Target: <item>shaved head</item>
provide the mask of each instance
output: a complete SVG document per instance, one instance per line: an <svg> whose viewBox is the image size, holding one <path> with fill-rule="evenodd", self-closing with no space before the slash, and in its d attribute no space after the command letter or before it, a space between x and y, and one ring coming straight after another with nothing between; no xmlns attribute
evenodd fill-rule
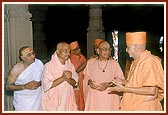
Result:
<svg viewBox="0 0 168 115"><path fill-rule="evenodd" d="M56 52L58 56L58 57L62 64L64 64L66 60L68 60L70 56L70 45L68 43L64 42L61 42L57 44L57 47Z"/></svg>
<svg viewBox="0 0 168 115"><path fill-rule="evenodd" d="M105 45L111 46L110 45L107 41L103 41L99 44L99 48L104 46Z"/></svg>
<svg viewBox="0 0 168 115"><path fill-rule="evenodd" d="M61 49L62 51L63 47L68 46L70 45L66 42L61 42L57 44L56 50L60 51Z"/></svg>

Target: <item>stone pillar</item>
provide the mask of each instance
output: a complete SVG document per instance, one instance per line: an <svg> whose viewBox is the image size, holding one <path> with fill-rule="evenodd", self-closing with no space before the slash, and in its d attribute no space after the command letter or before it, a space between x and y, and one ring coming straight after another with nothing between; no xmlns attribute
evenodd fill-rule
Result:
<svg viewBox="0 0 168 115"><path fill-rule="evenodd" d="M4 33L3 35L4 35L3 39L3 43L4 43L2 48L5 48L1 51L4 51L4 55L3 60L4 63L3 64L4 66L2 67L3 71L1 71L5 73L3 73L4 81L3 79L4 84L3 84L5 88L5 85L8 73L11 66L11 64L9 64L8 58L4 57L7 56L9 54L8 41L8 36L7 31L8 33L7 28L7 10L5 6L4 8L4 26L3 24L4 29ZM8 92L4 90L4 100L3 98L4 104L4 108L1 109L3 110L13 110L13 106L12 101L13 99L12 92Z"/></svg>
<svg viewBox="0 0 168 115"><path fill-rule="evenodd" d="M89 22L89 26L87 30L88 31L87 36L87 58L88 58L93 55L94 55L94 53L93 42L95 38L100 38L105 39L105 35L104 30L102 19L102 5L89 5L89 18L90 16Z"/></svg>
<svg viewBox="0 0 168 115"><path fill-rule="evenodd" d="M33 47L32 32L32 22L30 21L31 15L28 10L28 5L20 4L8 4L7 6L6 4L7 10L7 19L8 37L9 57L8 57L12 65L19 61L19 49L23 46L28 45L32 47Z"/></svg>
<svg viewBox="0 0 168 115"><path fill-rule="evenodd" d="M43 27L46 17L44 16L46 16L45 13L48 9L48 7L46 6L33 5L29 5L30 12L32 13L32 17L33 29L33 46L34 50L36 53L36 57L44 62L45 62L45 61L47 57L47 47L45 41L46 43L46 38Z"/></svg>
<svg viewBox="0 0 168 115"><path fill-rule="evenodd" d="M5 84L7 76L11 67L19 61L19 49L23 46L27 45L33 47L32 30L32 22L30 21L31 15L28 10L28 5L24 4L5 4L4 7L4 29L4 35L3 39L4 45L4 68L4 84ZM12 93L10 92L5 91L5 88L4 90L4 110L10 111L13 110L12 97L13 99Z"/></svg>

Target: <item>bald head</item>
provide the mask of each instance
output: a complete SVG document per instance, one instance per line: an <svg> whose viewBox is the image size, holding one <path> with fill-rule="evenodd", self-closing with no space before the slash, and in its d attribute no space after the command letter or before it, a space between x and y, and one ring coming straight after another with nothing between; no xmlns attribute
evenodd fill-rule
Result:
<svg viewBox="0 0 168 115"><path fill-rule="evenodd" d="M65 61L69 59L70 53L70 47L68 43L64 42L61 42L57 44L57 47L56 52L58 56L58 57L60 60L62 64L66 62Z"/></svg>
<svg viewBox="0 0 168 115"><path fill-rule="evenodd" d="M103 47L104 46L109 46L110 48L110 44L106 41L102 41L102 43L101 41L98 47L99 48Z"/></svg>
<svg viewBox="0 0 168 115"><path fill-rule="evenodd" d="M56 50L60 51L61 50L66 46L70 47L68 46L70 45L66 42L61 42L57 44Z"/></svg>
<svg viewBox="0 0 168 115"><path fill-rule="evenodd" d="M108 60L111 55L111 51L110 44L106 41L104 41L100 43L98 48L97 51L97 52L99 55L100 60Z"/></svg>

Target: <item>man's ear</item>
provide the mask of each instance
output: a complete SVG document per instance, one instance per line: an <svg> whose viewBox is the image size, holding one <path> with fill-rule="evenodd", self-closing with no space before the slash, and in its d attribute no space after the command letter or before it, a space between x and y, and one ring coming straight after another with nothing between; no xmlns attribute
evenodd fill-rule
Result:
<svg viewBox="0 0 168 115"><path fill-rule="evenodd" d="M25 60L25 57L24 56L20 56L21 61L22 60Z"/></svg>
<svg viewBox="0 0 168 115"><path fill-rule="evenodd" d="M96 51L99 56L99 48L97 48Z"/></svg>
<svg viewBox="0 0 168 115"><path fill-rule="evenodd" d="M59 54L59 50L56 50L56 53Z"/></svg>

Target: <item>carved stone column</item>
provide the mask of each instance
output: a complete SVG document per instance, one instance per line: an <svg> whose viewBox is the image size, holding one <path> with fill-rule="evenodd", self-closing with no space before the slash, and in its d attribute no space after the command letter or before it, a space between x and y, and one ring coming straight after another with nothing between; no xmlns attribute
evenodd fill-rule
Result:
<svg viewBox="0 0 168 115"><path fill-rule="evenodd" d="M32 22L30 21L31 15L28 10L28 5L20 4L9 4L5 6L7 7L7 23L8 37L9 57L7 57L11 59L12 64L11 62L12 65L19 61L19 50L22 46L26 45L33 46L32 33Z"/></svg>
<svg viewBox="0 0 168 115"><path fill-rule="evenodd" d="M48 9L48 7L46 6L33 5L29 5L30 12L32 13L33 30L33 43L34 51L36 52L36 56L37 58L42 60L44 63L47 55L47 47L45 42L46 38L43 27L46 17L45 18L45 13Z"/></svg>
<svg viewBox="0 0 168 115"><path fill-rule="evenodd" d="M94 54L94 52L93 43L94 39L99 38L105 39L105 35L104 30L102 19L102 5L89 5L89 18L90 16L89 22L89 26L87 30L88 31L87 36L87 58L88 58Z"/></svg>
<svg viewBox="0 0 168 115"><path fill-rule="evenodd" d="M4 32L3 36L4 34L3 40L4 46L1 48L5 48L3 49L4 53L4 57L3 58L4 62L3 60L4 64L3 62L4 67L1 68L5 70L3 72L2 70L4 77L3 75L4 79L4 85L3 83L4 87L6 86L5 85L8 73L11 66L11 64L9 64L9 62L8 58L5 57L9 54L8 41L8 36L7 31L8 33L7 28L7 10L5 6L4 8ZM5 88L4 90L4 106L3 110L13 110L13 105L12 101L13 99L12 92L9 92L5 91Z"/></svg>
<svg viewBox="0 0 168 115"><path fill-rule="evenodd" d="M32 32L32 22L30 21L31 15L28 10L28 5L24 4L5 4L4 7L4 18L6 18L2 21L4 21L4 55L4 66L6 66L2 68L4 68L4 84L5 84L8 73L12 66L18 62L19 60L19 49L23 46L27 45L33 47ZM4 90L4 110L10 111L13 110L12 97L14 97L10 94L13 94Z"/></svg>

